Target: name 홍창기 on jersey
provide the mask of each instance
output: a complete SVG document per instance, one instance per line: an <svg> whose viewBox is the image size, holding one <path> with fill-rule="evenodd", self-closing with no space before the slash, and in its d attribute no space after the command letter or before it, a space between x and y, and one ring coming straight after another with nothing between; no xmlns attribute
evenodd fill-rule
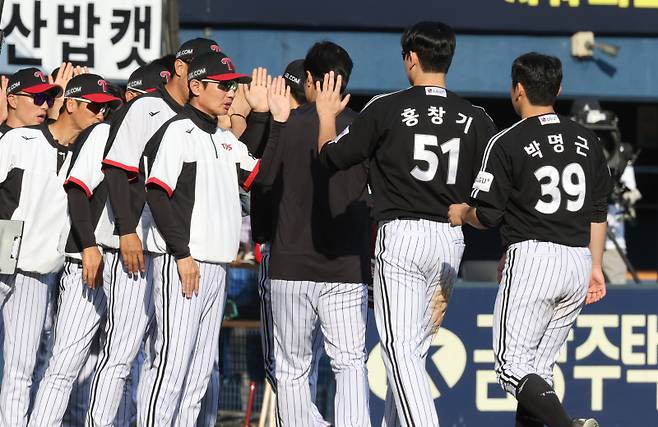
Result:
<svg viewBox="0 0 658 427"><path fill-rule="evenodd" d="M427 110L427 117L429 117L432 124L437 125L442 125L444 122L444 117L447 112L443 107L429 106ZM402 123L409 127L415 127L419 122L420 114L417 113L415 108L405 108L400 115L402 116ZM455 123L464 125L464 134L468 134L473 120L473 117L468 116L458 112L458 118Z"/></svg>

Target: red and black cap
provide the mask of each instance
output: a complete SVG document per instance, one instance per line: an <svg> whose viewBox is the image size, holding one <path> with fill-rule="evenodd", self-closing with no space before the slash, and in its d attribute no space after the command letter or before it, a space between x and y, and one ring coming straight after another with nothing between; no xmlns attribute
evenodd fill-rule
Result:
<svg viewBox="0 0 658 427"><path fill-rule="evenodd" d="M7 94L15 94L22 91L26 93L33 94L48 92L52 92L52 96L56 97L60 95L63 89L58 85L48 83L46 75L40 70L33 67L22 69L11 75L9 78L7 90Z"/></svg>
<svg viewBox="0 0 658 427"><path fill-rule="evenodd" d="M202 38L194 38L196 39L189 40L183 43L180 47L175 56L176 59L180 59L186 62L191 62L194 58L203 54L212 52L217 53L221 52L219 45L213 40Z"/></svg>
<svg viewBox="0 0 658 427"><path fill-rule="evenodd" d="M108 92L108 83L101 76L91 73L74 76L68 83L63 97L68 98L81 99L96 103L111 103L116 104L122 101L117 97Z"/></svg>
<svg viewBox="0 0 658 427"><path fill-rule="evenodd" d="M188 70L188 81L193 79L200 80L204 80L225 81L234 80L240 83L247 83L251 82L251 77L245 74L237 73L235 66L229 57L222 53L206 53L195 58L190 64Z"/></svg>
<svg viewBox="0 0 658 427"><path fill-rule="evenodd" d="M171 77L171 74L164 65L156 62L152 62L135 70L130 76L127 85L126 89L141 93L154 92L159 85L168 83Z"/></svg>

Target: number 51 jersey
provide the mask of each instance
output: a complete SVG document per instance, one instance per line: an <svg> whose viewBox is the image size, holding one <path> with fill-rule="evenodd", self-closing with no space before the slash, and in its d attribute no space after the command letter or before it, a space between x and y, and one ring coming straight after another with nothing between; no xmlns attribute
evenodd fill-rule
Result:
<svg viewBox="0 0 658 427"><path fill-rule="evenodd" d="M502 222L501 231L504 244L508 245L526 240L546 241L576 247L588 246L590 238L590 223L606 222L608 196L611 188L611 178L602 149L595 134L566 117L555 114L545 114L524 119L493 137L485 149L481 169L476 178L471 195L471 204L477 207L478 219L486 226L491 227Z"/></svg>
<svg viewBox="0 0 658 427"><path fill-rule="evenodd" d="M376 96L367 104L356 119L332 142L325 145L320 154L321 161L331 168L344 169L370 158L370 183L374 198L374 216L379 221L405 217L447 222L447 211L450 204L466 202L487 142L495 132L494 124L482 108L477 107L444 88L432 86L414 86L402 91Z"/></svg>

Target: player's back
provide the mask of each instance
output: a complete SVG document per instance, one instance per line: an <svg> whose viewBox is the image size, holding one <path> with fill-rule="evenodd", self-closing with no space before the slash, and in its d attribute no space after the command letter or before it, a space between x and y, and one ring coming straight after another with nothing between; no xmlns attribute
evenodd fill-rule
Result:
<svg viewBox="0 0 658 427"><path fill-rule="evenodd" d="M371 178L375 202L375 216L379 220L407 217L421 218L446 222L448 205L466 201L474 178L480 164L481 154L489 138L493 133L494 125L484 111L444 88L428 86L414 86L405 90L373 98L362 114L373 115L379 137L371 166Z"/></svg>
<svg viewBox="0 0 658 427"><path fill-rule="evenodd" d="M478 176L472 195L478 199L484 198L477 193L490 188L492 182L498 180L495 199L510 197L504 213L501 232L506 245L525 240L548 241L565 245L584 247L589 244L590 226L595 205L606 199L609 186L609 174L602 151L597 138L592 132L566 117L555 114L545 114L524 119L492 138L485 151L483 161L483 171Z"/></svg>

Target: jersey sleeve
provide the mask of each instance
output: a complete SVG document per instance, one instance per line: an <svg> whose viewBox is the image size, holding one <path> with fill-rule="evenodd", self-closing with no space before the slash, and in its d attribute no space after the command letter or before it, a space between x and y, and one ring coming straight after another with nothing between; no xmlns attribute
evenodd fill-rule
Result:
<svg viewBox="0 0 658 427"><path fill-rule="evenodd" d="M343 170L360 163L371 157L376 148L376 144L379 138L379 130L377 113L378 107L378 103L374 103L367 107L355 118L351 124L347 127L332 141L324 145L320 153L320 161L327 167Z"/></svg>
<svg viewBox="0 0 658 427"><path fill-rule="evenodd" d="M476 176L471 194L470 204L477 208L476 213L479 220L486 228L494 227L501 222L512 188L512 181L511 177L512 169L511 161L504 149L503 142L494 136L490 141L485 149L482 163L482 167Z"/></svg>
<svg viewBox="0 0 658 427"><path fill-rule="evenodd" d="M17 147L12 135L5 134L0 140L0 185L6 180L9 173L14 167L15 156L15 152Z"/></svg>
<svg viewBox="0 0 658 427"><path fill-rule="evenodd" d="M230 132L225 132L224 137L229 139L229 142L232 148L230 152L233 161L235 162L239 169L239 180L243 189L246 191L250 190L257 175L258 175L260 167L260 161L255 158L251 155L247 146L239 140Z"/></svg>
<svg viewBox="0 0 658 427"><path fill-rule="evenodd" d="M601 146L597 139L596 135L592 134L589 138L590 144L593 148L594 155L592 159L593 165L593 174L592 203L592 211L591 222L596 223L601 223L607 221L608 201L612 188L613 184L610 171Z"/></svg>
<svg viewBox="0 0 658 427"><path fill-rule="evenodd" d="M471 179L474 181L479 171L486 146L491 139L496 133L497 129L492 119L482 107L477 106L473 106L476 113L475 118L476 148L474 152L473 164L474 166Z"/></svg>
<svg viewBox="0 0 658 427"><path fill-rule="evenodd" d="M133 103L128 109L123 117L113 123L110 132L109 145L109 149L103 161L103 165L110 166L122 169L130 174L135 175L139 173L139 164L144 146L150 134L146 132L149 125L147 121L141 116L139 104Z"/></svg>
<svg viewBox="0 0 658 427"><path fill-rule="evenodd" d="M182 137L173 129L168 129L163 135L151 167L149 173L146 183L147 186L155 185L166 191L169 197L172 197L175 188L184 163L184 149L181 143Z"/></svg>
<svg viewBox="0 0 658 427"><path fill-rule="evenodd" d="M84 142L72 166L66 181L64 182L65 188L72 184L80 187L85 193L88 198L92 197L94 191L104 178L101 166L103 158L103 153L109 132L109 126L98 125L92 131Z"/></svg>

